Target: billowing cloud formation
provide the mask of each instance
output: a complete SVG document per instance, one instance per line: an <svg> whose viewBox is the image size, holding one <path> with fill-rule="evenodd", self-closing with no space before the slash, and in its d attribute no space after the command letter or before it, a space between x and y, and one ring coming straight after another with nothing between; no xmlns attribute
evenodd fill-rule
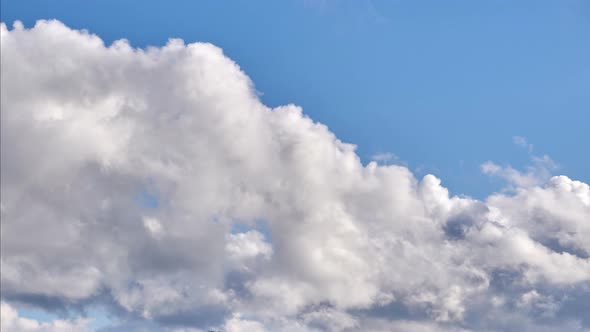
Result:
<svg viewBox="0 0 590 332"><path fill-rule="evenodd" d="M176 39L161 48L133 49L123 40L106 47L98 37L71 29L55 21L39 21L33 29L1 27L2 67L1 148L1 286L3 301L74 311L89 305L104 305L124 324L152 324L154 330L205 331L210 329L229 331L588 331L590 323L583 307L590 305L590 186L560 175L540 184L531 181L483 201L450 195L435 176L429 175L417 180L405 166L362 164L352 145L342 143L323 125L312 121L293 104L271 109L260 102L248 77L215 46L201 43L187 45ZM2 314L20 324L13 310L3 305ZM499 166L487 164L488 172L504 174Z"/></svg>

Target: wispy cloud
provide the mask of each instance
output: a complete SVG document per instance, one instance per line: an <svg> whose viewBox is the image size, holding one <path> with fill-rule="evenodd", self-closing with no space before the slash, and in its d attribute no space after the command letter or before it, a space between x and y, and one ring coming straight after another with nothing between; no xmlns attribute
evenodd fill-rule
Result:
<svg viewBox="0 0 590 332"><path fill-rule="evenodd" d="M525 137L519 136L513 136L513 143L519 147L527 149L529 153L532 153L533 149L533 145L529 143Z"/></svg>

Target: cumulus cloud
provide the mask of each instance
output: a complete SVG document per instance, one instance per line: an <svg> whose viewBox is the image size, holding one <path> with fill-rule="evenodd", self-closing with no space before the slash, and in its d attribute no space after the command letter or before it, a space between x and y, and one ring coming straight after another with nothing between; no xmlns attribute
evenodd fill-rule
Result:
<svg viewBox="0 0 590 332"><path fill-rule="evenodd" d="M73 30L56 21L40 21L32 28L1 26L2 67L1 102L1 292L5 303L25 303L48 309L83 310L85 306L100 303L122 320L143 322L140 329L127 324L126 330L213 331L587 331L590 323L579 307L589 305L590 261L590 189L585 183L545 173L549 160L541 158L526 175L489 163L483 170L512 180L513 191L494 194L483 201L451 195L432 174L418 180L405 166L361 162L352 145L341 142L323 125L313 121L293 104L271 109L261 103L249 78L215 46L202 43L189 44L173 39L163 48L132 49L124 39L106 47L100 38L83 31ZM2 309L2 319L14 317L14 311Z"/></svg>

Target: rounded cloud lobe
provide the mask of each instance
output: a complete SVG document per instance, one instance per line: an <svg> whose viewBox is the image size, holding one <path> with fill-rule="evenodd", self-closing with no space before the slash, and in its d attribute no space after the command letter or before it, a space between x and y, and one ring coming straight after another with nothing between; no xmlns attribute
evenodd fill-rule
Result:
<svg viewBox="0 0 590 332"><path fill-rule="evenodd" d="M432 174L418 180L405 166L361 163L353 145L342 143L323 125L312 121L294 104L271 109L260 102L249 78L213 44L187 44L173 39L163 48L133 49L123 40L106 47L101 39L84 31L73 30L56 21L39 21L32 29L1 27L2 66L1 105L1 281L3 304L2 314L21 324L9 302L75 311L94 304L108 307L117 321L133 321L152 325L154 330L308 331L589 331L590 322L581 308L590 304L590 186L560 175L543 184L518 187L510 194L496 194L483 201L451 195Z"/></svg>

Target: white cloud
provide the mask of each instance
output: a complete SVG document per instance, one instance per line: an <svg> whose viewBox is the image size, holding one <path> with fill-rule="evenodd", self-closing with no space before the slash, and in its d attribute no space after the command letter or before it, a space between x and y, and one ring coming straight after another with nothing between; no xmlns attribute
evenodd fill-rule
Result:
<svg viewBox="0 0 590 332"><path fill-rule="evenodd" d="M248 77L214 45L172 40L163 48L133 49L123 40L106 48L98 37L68 28L56 21L40 21L33 29L1 27L2 67L1 175L2 219L2 297L75 308L97 301L128 312L121 316L153 321L159 330L169 326L205 330L212 325L234 331L462 331L467 329L501 331L524 325L523 331L535 331L534 310L512 305L520 294L541 288L557 294L583 294L590 279L589 247L590 193L587 184L546 174L551 160L541 158L524 173L489 163L483 170L509 179L514 191L496 194L483 201L451 195L432 174L418 180L405 166L362 164L352 145L342 143L323 125L312 121L294 104L270 109L260 102ZM576 312L554 325L581 331L589 324ZM264 219L267 229L232 233L234 225L253 225ZM158 198L157 206L146 206L137 201L148 190ZM510 327L488 318L511 314ZM401 312L398 316L385 315L389 310Z"/></svg>
<svg viewBox="0 0 590 332"><path fill-rule="evenodd" d="M399 157L394 154L389 152L384 152L386 153L380 153L374 154L371 158L371 160L378 162L386 163L395 161L399 160Z"/></svg>
<svg viewBox="0 0 590 332"><path fill-rule="evenodd" d="M529 310L535 309L539 309L545 315L553 315L559 308L559 304L550 296L546 296L539 293L535 289L524 294L517 300L516 305L521 308L525 308Z"/></svg>
<svg viewBox="0 0 590 332"><path fill-rule="evenodd" d="M513 143L519 147L527 149L529 153L532 152L533 148L533 144L530 144L525 137L519 136L513 136Z"/></svg>
<svg viewBox="0 0 590 332"><path fill-rule="evenodd" d="M272 247L267 243L266 243L262 234L256 231L247 231L249 232L234 234L228 234L226 248L228 256L238 259L243 259L261 256L269 259L272 254Z"/></svg>
<svg viewBox="0 0 590 332"><path fill-rule="evenodd" d="M256 321L246 320L241 318L239 314L235 315L225 323L225 330L229 332L267 332L266 328L260 323Z"/></svg>
<svg viewBox="0 0 590 332"><path fill-rule="evenodd" d="M162 226L158 219L149 217L144 217L143 220L144 227L152 234L155 235L161 232L162 232Z"/></svg>
<svg viewBox="0 0 590 332"><path fill-rule="evenodd" d="M78 332L91 331L87 326L88 320L81 319L76 321L68 320L55 320L47 322L40 322L36 320L23 317L20 316L17 310L6 302L0 302L0 330L4 332Z"/></svg>
<svg viewBox="0 0 590 332"><path fill-rule="evenodd" d="M505 180L509 185L508 189L514 190L520 188L538 186L544 184L551 178L552 172L558 169L558 165L549 156L546 155L542 156L531 156L532 165L527 167L526 171L522 172L515 169L510 166L501 166L489 161L488 161L481 165L481 169L483 173L492 176L496 176Z"/></svg>

